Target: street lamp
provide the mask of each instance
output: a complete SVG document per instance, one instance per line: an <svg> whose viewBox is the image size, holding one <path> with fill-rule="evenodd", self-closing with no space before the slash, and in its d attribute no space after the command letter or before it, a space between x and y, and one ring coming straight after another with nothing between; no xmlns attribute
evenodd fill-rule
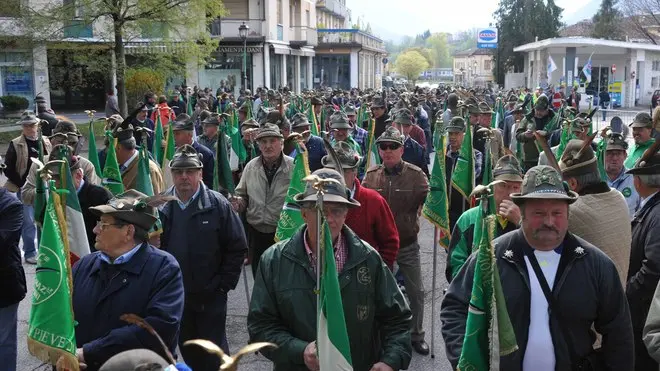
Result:
<svg viewBox="0 0 660 371"><path fill-rule="evenodd" d="M241 74L242 76L242 88L244 92L247 88L247 61L246 63L247 48L246 44L249 28L250 27L243 22L239 27L239 35L243 42L243 61Z"/></svg>
<svg viewBox="0 0 660 371"><path fill-rule="evenodd" d="M473 86L476 85L477 70L478 64L476 60L473 63Z"/></svg>

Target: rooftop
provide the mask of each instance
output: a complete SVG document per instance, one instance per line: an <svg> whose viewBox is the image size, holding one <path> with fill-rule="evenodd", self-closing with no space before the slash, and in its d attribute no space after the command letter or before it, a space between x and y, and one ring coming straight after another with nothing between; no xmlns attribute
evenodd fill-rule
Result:
<svg viewBox="0 0 660 371"><path fill-rule="evenodd" d="M462 51L458 51L453 54L453 56L458 57L468 57L476 55L492 55L493 53L493 49L477 48L470 48Z"/></svg>
<svg viewBox="0 0 660 371"><path fill-rule="evenodd" d="M514 52L526 52L549 48L552 47L584 47L597 48L601 47L625 49L638 49L652 51L660 51L660 45L646 43L626 41L620 41L603 39L599 39L587 37L560 37L554 38L546 39L518 46L513 49Z"/></svg>

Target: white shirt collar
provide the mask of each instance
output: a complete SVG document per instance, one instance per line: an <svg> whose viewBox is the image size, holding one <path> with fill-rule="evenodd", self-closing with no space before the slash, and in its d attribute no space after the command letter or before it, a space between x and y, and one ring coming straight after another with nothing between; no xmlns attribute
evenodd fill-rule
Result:
<svg viewBox="0 0 660 371"><path fill-rule="evenodd" d="M639 210L641 210L650 199L658 193L658 191L657 191L645 198L641 199L639 207L638 211Z"/></svg>
<svg viewBox="0 0 660 371"><path fill-rule="evenodd" d="M139 151L137 150L135 150L134 154L124 163L122 165L123 169L127 169L138 156L139 155Z"/></svg>

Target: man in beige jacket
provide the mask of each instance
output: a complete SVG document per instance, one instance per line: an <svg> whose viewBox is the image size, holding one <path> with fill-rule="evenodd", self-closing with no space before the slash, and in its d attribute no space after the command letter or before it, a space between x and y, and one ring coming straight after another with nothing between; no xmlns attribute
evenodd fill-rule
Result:
<svg viewBox="0 0 660 371"><path fill-rule="evenodd" d="M261 255L266 249L275 243L274 239L279 217L285 201L292 175L293 167L293 159L283 154L283 148L284 138L277 125L267 123L260 128L256 138L261 154L246 164L239 183L236 188L236 195L230 200L236 212L246 212L246 232L252 265L252 271L255 277Z"/></svg>
<svg viewBox="0 0 660 371"><path fill-rule="evenodd" d="M579 194L578 200L570 206L569 215L569 231L598 247L613 261L616 267L623 287L625 286L630 256L631 237L631 226L627 217L628 213L627 203L621 193L611 188L601 180L598 168L597 159L591 146L584 146L586 142L576 139L568 142L559 164L563 178L572 190Z"/></svg>
<svg viewBox="0 0 660 371"><path fill-rule="evenodd" d="M81 136L74 122L60 120L53 130L53 134L49 137L52 147L62 144L67 144L72 152L71 155L78 155L79 139ZM33 205L36 192L37 170L38 166L32 163L25 183L21 189L21 199L25 205ZM101 185L101 178L97 176L95 167L89 160L83 157L78 157L79 164L79 168L83 170L83 174L87 182L97 185Z"/></svg>

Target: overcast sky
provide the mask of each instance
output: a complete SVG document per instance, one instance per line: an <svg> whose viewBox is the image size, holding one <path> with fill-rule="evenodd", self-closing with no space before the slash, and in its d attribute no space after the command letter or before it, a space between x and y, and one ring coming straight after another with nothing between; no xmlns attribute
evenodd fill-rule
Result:
<svg viewBox="0 0 660 371"><path fill-rule="evenodd" d="M347 7L351 9L353 22L357 21L358 16L370 23L375 33L382 33L381 38L388 39L394 37L391 35L408 35L413 36L429 29L433 32L448 32L452 33L476 27L483 27L494 21L492 15L496 8L498 1L494 0L471 0L467 1L455 0L347 0ZM594 0L555 0L557 4L564 9L563 18L567 18Z"/></svg>

